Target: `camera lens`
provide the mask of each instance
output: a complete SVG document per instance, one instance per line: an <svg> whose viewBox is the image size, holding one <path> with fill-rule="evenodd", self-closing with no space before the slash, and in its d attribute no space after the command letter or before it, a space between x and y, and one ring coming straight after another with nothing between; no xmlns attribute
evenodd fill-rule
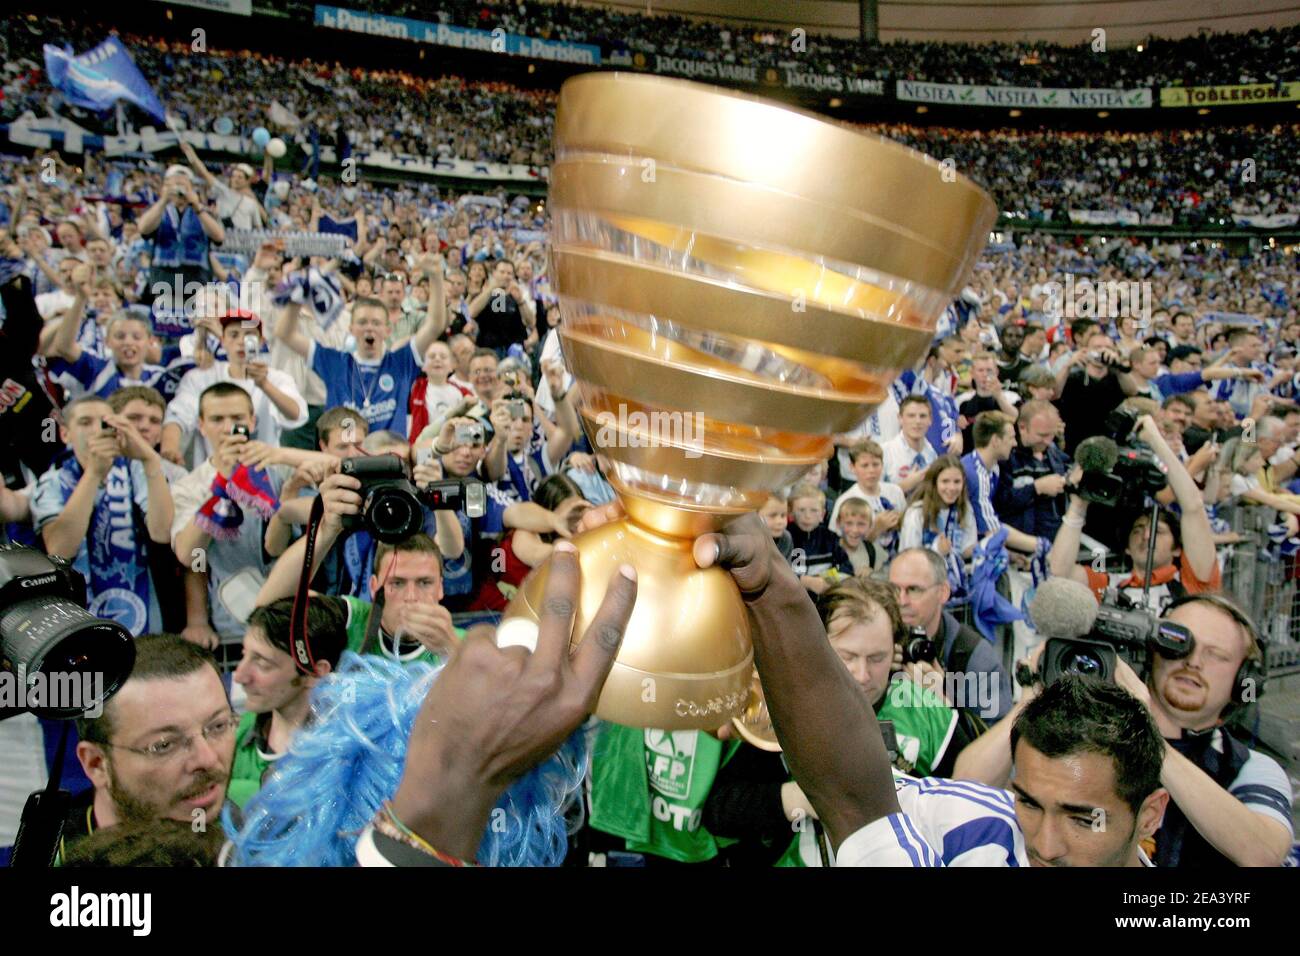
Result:
<svg viewBox="0 0 1300 956"><path fill-rule="evenodd" d="M365 509L366 521L370 531L380 540L389 543L404 540L423 528L423 508L413 496L396 489L387 489L372 495Z"/></svg>
<svg viewBox="0 0 1300 956"><path fill-rule="evenodd" d="M1101 659L1091 651L1085 650L1078 650L1066 655L1062 660L1061 665L1062 672L1084 676L1103 677L1105 673L1105 666Z"/></svg>
<svg viewBox="0 0 1300 956"><path fill-rule="evenodd" d="M65 598L47 595L16 602L0 613L0 640L3 646L3 657L10 667L31 677L39 672L44 675L47 692L57 696L56 688L67 688L74 680L84 688L80 680L85 674L95 678L92 685L97 697L107 700L129 676L135 660L135 648L130 632L114 621L100 619ZM32 707L33 713L43 718L62 719L76 717L94 706L95 701L82 698L80 707L50 699L51 706Z"/></svg>

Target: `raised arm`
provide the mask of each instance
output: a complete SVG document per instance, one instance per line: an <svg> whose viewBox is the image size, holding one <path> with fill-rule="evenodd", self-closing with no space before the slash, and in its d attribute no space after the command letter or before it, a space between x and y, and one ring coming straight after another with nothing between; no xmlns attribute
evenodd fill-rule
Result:
<svg viewBox="0 0 1300 956"><path fill-rule="evenodd" d="M1151 416L1142 416L1138 423L1138 436L1146 442L1166 469L1168 484L1173 491L1181 511L1181 533L1183 554L1196 578L1204 582L1210 581L1216 570L1216 556L1213 533L1200 491L1175 452L1171 449Z"/></svg>
<svg viewBox="0 0 1300 956"><path fill-rule="evenodd" d="M281 308L276 327L276 336L294 351L305 359L309 358L311 350L312 341L300 328L301 303L291 301Z"/></svg>
<svg viewBox="0 0 1300 956"><path fill-rule="evenodd" d="M426 256L421 261L421 270L430 282L428 303L423 321L414 336L414 348L422 360L430 345L441 336L447 327L447 315L443 277L442 256Z"/></svg>
<svg viewBox="0 0 1300 956"><path fill-rule="evenodd" d="M702 567L717 565L729 570L746 604L754 646L754 659L761 679L773 725L792 773L828 830L835 848L868 824L899 811L888 755L873 710L832 648L810 598L774 546L766 527L755 514L734 520L722 533L705 535L694 543L695 562Z"/></svg>

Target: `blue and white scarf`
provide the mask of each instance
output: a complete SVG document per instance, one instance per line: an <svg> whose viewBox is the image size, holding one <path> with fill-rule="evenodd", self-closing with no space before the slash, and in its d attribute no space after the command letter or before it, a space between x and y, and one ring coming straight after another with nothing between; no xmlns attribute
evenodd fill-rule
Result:
<svg viewBox="0 0 1300 956"><path fill-rule="evenodd" d="M947 507L937 516L944 529L941 531L928 524L922 531L922 547L937 551L935 543L941 534L946 537L950 545L949 553L944 556L948 571L948 579L951 589L950 605L964 603L968 599L969 579L962 554L964 549L964 536L961 524L955 507Z"/></svg>
<svg viewBox="0 0 1300 956"><path fill-rule="evenodd" d="M151 587L147 554L135 506L134 483L129 459L121 457L115 460L102 488L97 494L87 534L90 599L88 609L92 615L117 621L137 637L148 629ZM72 455L60 468L59 482L66 503L83 475L82 465Z"/></svg>

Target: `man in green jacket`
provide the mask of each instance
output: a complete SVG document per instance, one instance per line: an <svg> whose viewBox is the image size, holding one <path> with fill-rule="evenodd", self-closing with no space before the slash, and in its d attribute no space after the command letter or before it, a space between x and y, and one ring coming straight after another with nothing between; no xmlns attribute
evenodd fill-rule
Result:
<svg viewBox="0 0 1300 956"><path fill-rule="evenodd" d="M293 599L285 598L253 610L244 638L243 656L232 678L244 688L248 711L241 717L236 733L235 753L226 797L241 808L260 788L267 771L289 748L293 736L310 718L310 695L317 682L336 669L347 642L347 607L340 598L317 595L309 601L306 628L317 666L313 677L299 672L291 655L290 635Z"/></svg>

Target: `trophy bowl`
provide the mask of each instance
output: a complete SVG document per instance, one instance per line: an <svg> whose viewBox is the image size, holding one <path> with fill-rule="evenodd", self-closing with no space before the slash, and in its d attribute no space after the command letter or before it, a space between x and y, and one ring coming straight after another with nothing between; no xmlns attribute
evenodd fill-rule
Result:
<svg viewBox="0 0 1300 956"><path fill-rule="evenodd" d="M560 90L551 173L551 279L563 318L558 334L567 366L576 381L580 419L605 475L624 505L627 517L575 537L583 579L573 640L580 640L619 564L634 565L640 581L636 606L596 714L619 724L667 729L716 729L746 711L754 666L745 607L728 573L694 566L693 539L761 506L772 490L789 484L832 453L834 435L856 427L873 411L900 370L913 366L929 346L938 317L961 289L997 216L992 200L972 182L903 145L761 99L686 81L604 72L572 78ZM502 616L498 643L534 646L547 569L545 562L527 578Z"/></svg>

